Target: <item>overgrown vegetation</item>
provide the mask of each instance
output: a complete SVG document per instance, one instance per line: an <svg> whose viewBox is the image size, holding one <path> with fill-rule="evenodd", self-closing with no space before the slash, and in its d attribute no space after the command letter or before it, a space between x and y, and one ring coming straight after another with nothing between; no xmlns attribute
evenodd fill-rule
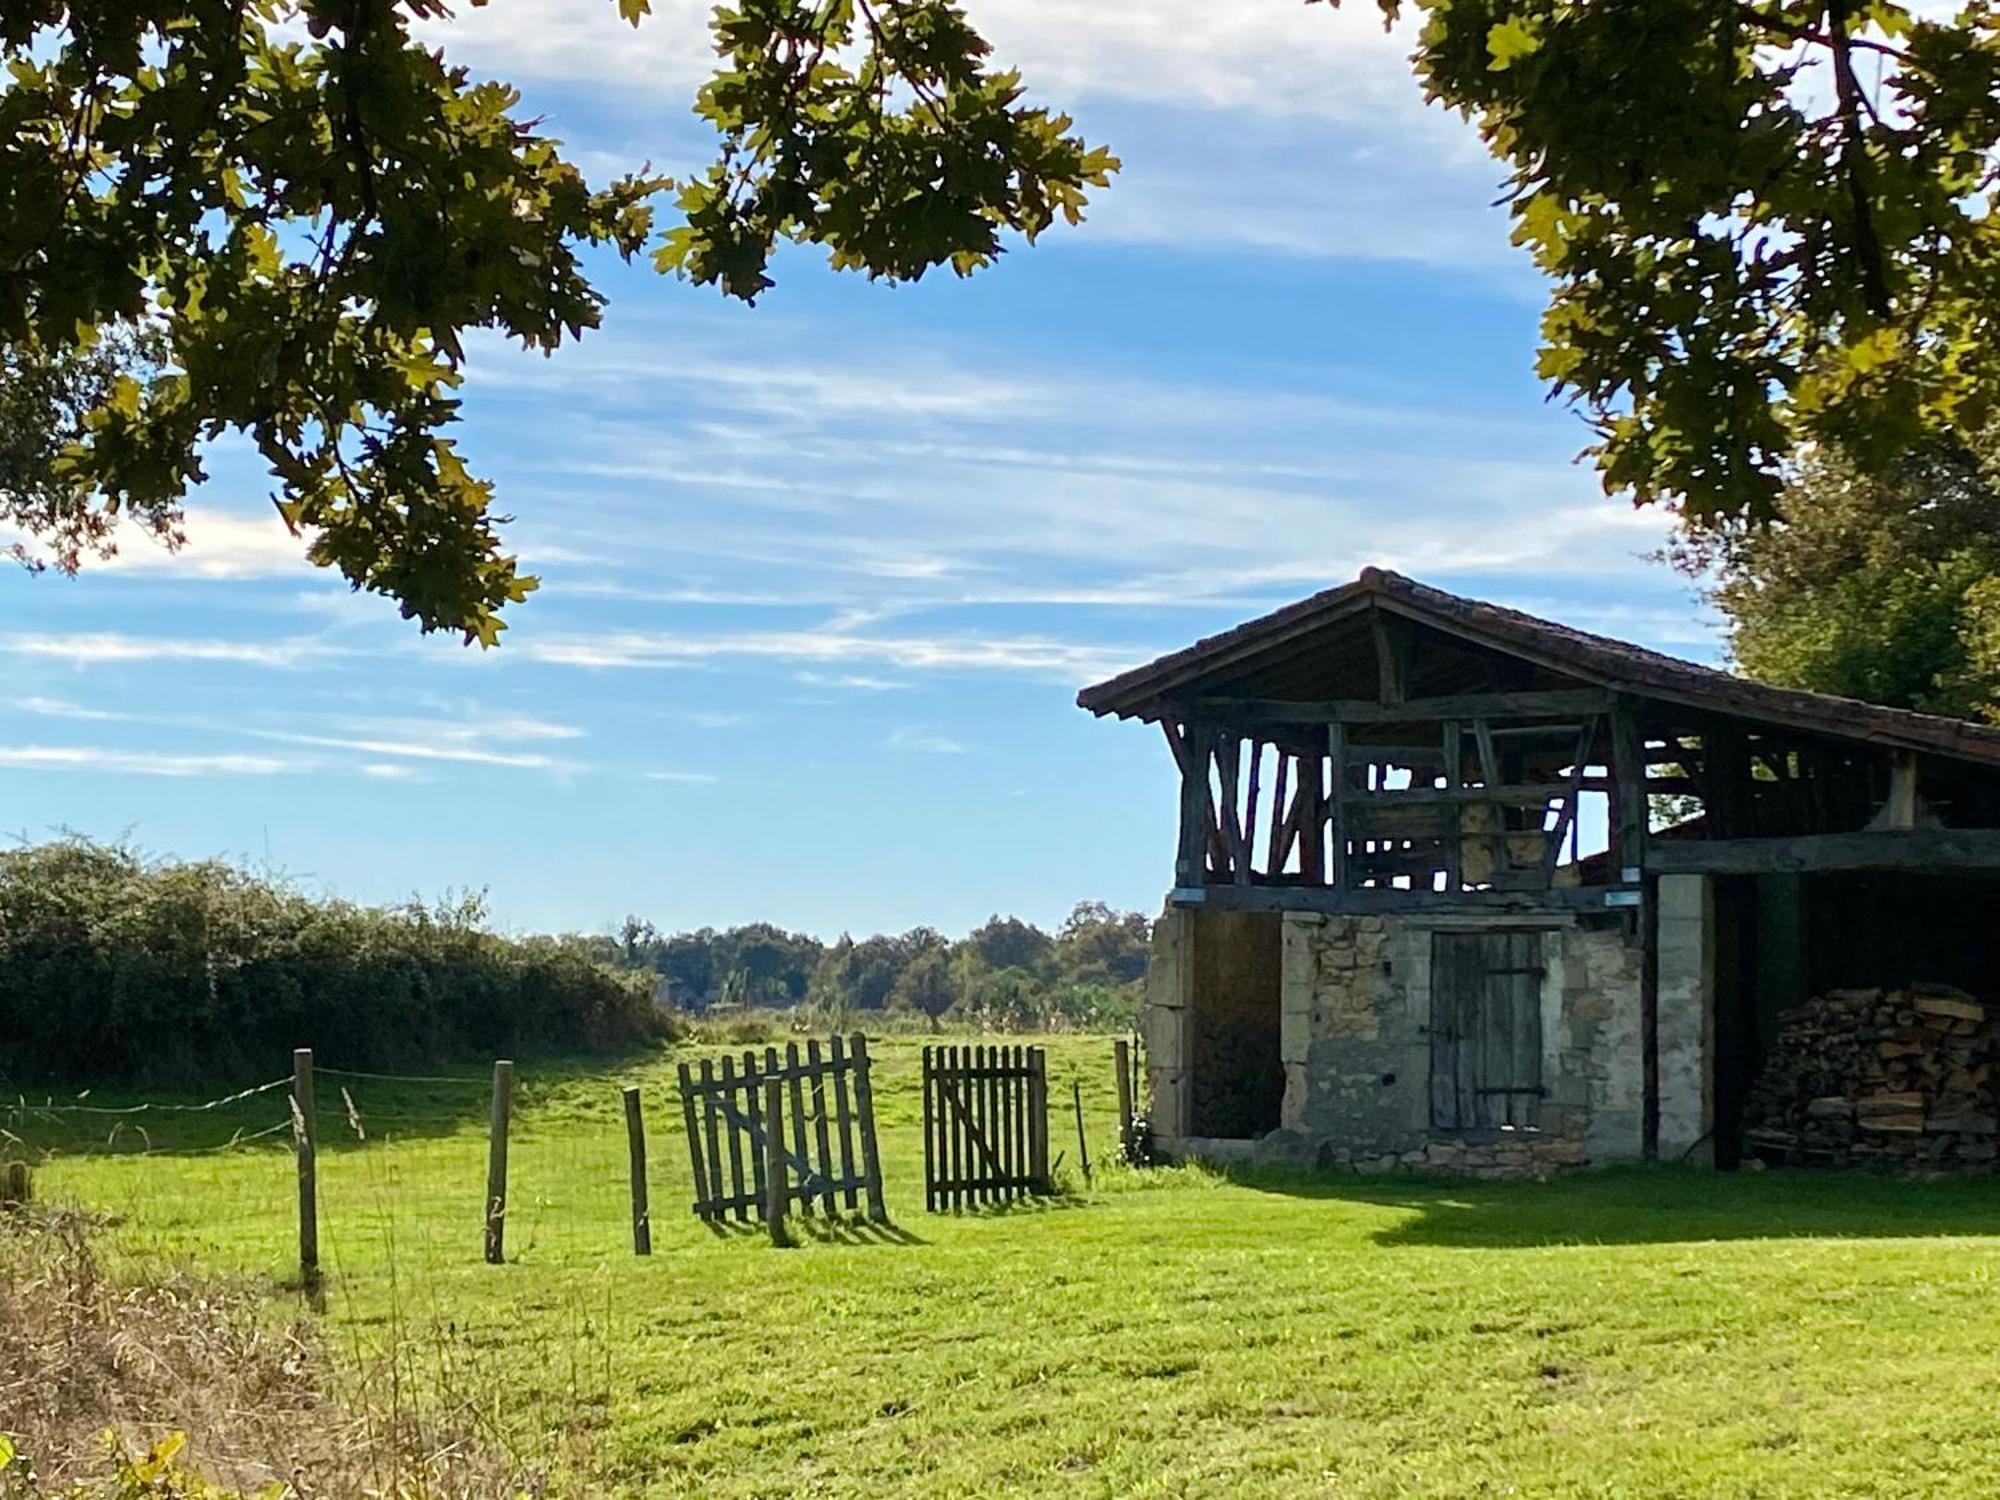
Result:
<svg viewBox="0 0 2000 1500"><path fill-rule="evenodd" d="M880 1014L918 1016L934 1023L981 1029L1100 1029L1130 1026L1136 1018L1147 961L1150 925L1145 916L1086 901L1078 904L1054 935L1016 917L996 915L956 942L930 926L856 939L844 934L832 945L764 923L663 935L649 922L628 916L618 937L597 944L604 959L658 975L675 1006L696 1014L716 1008L800 1008L816 1023L836 1024Z"/></svg>
<svg viewBox="0 0 2000 1500"><path fill-rule="evenodd" d="M311 1046L326 1062L349 1068L409 1068L459 1056L617 1049L660 1039L670 1027L642 978L601 965L581 940L504 937L486 928L479 899L381 910L318 897L215 861L150 863L128 849L73 839L0 854L0 1082L20 1085L51 1077L182 1079L210 1084L279 1072L294 1047Z"/></svg>

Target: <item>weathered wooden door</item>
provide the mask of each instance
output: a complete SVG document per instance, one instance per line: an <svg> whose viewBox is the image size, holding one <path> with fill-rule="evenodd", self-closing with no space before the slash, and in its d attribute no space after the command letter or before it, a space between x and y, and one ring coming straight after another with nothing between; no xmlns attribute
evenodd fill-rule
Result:
<svg viewBox="0 0 2000 1500"><path fill-rule="evenodd" d="M1544 971L1541 932L1500 930L1483 932L1440 932L1433 935L1431 982L1431 1124L1448 1129L1531 1127L1538 1123L1542 1086L1541 986Z"/></svg>

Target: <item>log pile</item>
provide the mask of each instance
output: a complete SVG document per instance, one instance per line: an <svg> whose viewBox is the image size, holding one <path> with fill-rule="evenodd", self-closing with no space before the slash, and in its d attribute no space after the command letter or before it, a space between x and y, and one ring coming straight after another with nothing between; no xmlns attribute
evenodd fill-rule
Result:
<svg viewBox="0 0 2000 1500"><path fill-rule="evenodd" d="M1834 990L1782 1015L1759 1078L1750 1091L1745 1116L1744 1153L1771 1163L1827 1163L1919 1168L1992 1167L2000 1150L2000 1103L1996 1103L1993 1064L2000 1047L2000 1020L1970 994L1944 985L1918 983L1899 989Z"/></svg>

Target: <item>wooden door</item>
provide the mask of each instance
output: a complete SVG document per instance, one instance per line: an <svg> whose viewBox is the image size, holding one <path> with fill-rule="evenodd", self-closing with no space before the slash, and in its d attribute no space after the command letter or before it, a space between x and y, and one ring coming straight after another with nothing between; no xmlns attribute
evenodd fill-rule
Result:
<svg viewBox="0 0 2000 1500"><path fill-rule="evenodd" d="M1482 932L1440 932L1433 935L1431 982L1431 1117L1433 1126L1444 1129L1532 1128L1538 1124L1542 1085L1541 987L1543 975L1542 932L1498 930Z"/></svg>

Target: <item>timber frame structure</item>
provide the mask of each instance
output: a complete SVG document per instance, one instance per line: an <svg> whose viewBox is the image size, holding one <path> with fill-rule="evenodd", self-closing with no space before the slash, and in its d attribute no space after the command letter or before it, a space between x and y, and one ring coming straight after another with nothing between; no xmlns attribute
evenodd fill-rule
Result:
<svg viewBox="0 0 2000 1500"><path fill-rule="evenodd" d="M1754 682L1369 568L1359 578L1083 690L1077 701L1092 713L1159 724L1180 772L1179 823L1169 912L1276 912L1339 919L1382 917L1465 928L1536 923L1617 931L1636 953L1644 1101L1640 1155L1660 1152L1660 925L1663 882L1694 878L1669 904L1712 899L1708 878L1866 872L2000 872L2000 729ZM1288 1080L1288 1129L1312 1113L1296 1094L1312 1081Z"/></svg>

